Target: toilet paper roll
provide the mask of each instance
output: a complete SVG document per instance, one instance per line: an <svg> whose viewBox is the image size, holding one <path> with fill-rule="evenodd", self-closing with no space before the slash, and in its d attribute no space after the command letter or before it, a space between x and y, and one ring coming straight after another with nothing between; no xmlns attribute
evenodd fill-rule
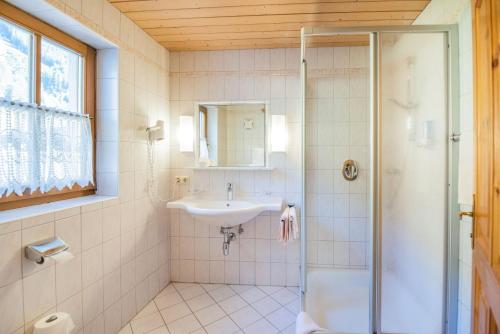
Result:
<svg viewBox="0 0 500 334"><path fill-rule="evenodd" d="M51 256L50 258L54 260L57 264L62 264L67 262L74 258L74 255L68 251L63 251L61 252Z"/></svg>
<svg viewBox="0 0 500 334"><path fill-rule="evenodd" d="M71 317L68 313L60 312L49 314L49 315L37 321L34 326L33 334L70 334L75 327L74 323Z"/></svg>

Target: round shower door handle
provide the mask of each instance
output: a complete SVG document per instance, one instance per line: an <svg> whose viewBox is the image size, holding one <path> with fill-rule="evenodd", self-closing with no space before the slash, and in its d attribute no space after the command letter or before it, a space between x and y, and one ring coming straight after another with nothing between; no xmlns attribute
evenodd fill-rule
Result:
<svg viewBox="0 0 500 334"><path fill-rule="evenodd" d="M358 167L357 163L353 160L346 160L343 165L342 172L344 179L349 180L347 181L352 181L356 179L358 175Z"/></svg>

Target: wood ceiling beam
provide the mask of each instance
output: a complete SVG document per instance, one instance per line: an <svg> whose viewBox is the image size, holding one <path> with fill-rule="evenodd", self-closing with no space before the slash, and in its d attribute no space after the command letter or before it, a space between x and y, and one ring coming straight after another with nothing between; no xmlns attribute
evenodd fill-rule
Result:
<svg viewBox="0 0 500 334"><path fill-rule="evenodd" d="M283 38L300 38L300 31L296 30L297 31L281 31L259 32L228 33L205 34L187 35L176 35L158 36L154 36L154 39L159 42L180 42L184 41L186 42L220 40L232 40L255 39Z"/></svg>
<svg viewBox="0 0 500 334"><path fill-rule="evenodd" d="M148 20L159 20L176 19L199 18L237 17L246 16L277 15L310 14L333 13L381 12L403 12L420 11L424 9L427 4L427 0L388 0L384 1L362 2L326 3L300 4L265 5L251 6L242 6L186 9L128 12L127 16L135 21Z"/></svg>
<svg viewBox="0 0 500 334"><path fill-rule="evenodd" d="M254 49L262 49L285 48L300 48L300 43L285 43L281 44L273 43L268 45L260 43L261 44L243 45L239 45L211 46L189 46L180 48L170 47L164 46L171 52L204 51L231 50ZM313 44L309 45L309 47L341 47L364 46L369 46L368 42L332 42L327 44L323 43Z"/></svg>
<svg viewBox="0 0 500 334"><path fill-rule="evenodd" d="M282 31L260 32L229 33L206 34L186 35L155 36L154 39L159 42L182 42L185 44L207 41L230 40L250 40L269 39L290 38L294 38L300 41L300 31ZM353 40L349 37L345 39Z"/></svg>
<svg viewBox="0 0 500 334"><path fill-rule="evenodd" d="M413 20L419 15L420 11L409 11L407 12L370 12L348 13L297 14L287 15L273 15L251 16L230 17L218 18L196 18L135 21L142 29L153 28L161 28L186 27L215 26L228 25L232 26L237 25L260 24L291 23L312 23L317 24L347 21L363 21L386 20Z"/></svg>
<svg viewBox="0 0 500 334"><path fill-rule="evenodd" d="M141 0L110 0L111 3L123 12L166 10L189 9L223 7L246 6L271 5L304 4L333 3L358 2L364 2L381 1L379 0ZM406 1L404 0L393 0L396 1Z"/></svg>
<svg viewBox="0 0 500 334"><path fill-rule="evenodd" d="M295 37L296 38L281 38L259 39L225 40L197 41L161 42L161 44L171 51L205 50L236 49L265 48L298 47L300 46L300 39ZM369 40L367 35L341 35L337 36L331 36L313 39L308 42L308 46L319 46L358 45L368 45Z"/></svg>
<svg viewBox="0 0 500 334"><path fill-rule="evenodd" d="M320 27L327 28L331 27L360 26L389 25L410 25L414 20L383 20L361 21L354 21L323 22L322 24L303 22L297 23L282 23L238 25L232 25L191 27L153 28L144 29L146 32L153 37L159 36L180 35L212 34L219 33L233 33L254 32L277 31L298 31L303 27Z"/></svg>

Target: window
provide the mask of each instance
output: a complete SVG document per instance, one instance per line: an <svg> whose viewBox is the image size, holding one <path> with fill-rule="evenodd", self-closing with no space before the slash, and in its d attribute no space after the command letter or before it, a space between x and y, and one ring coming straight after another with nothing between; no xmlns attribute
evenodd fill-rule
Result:
<svg viewBox="0 0 500 334"><path fill-rule="evenodd" d="M0 0L0 206L0 210L4 210L19 207L92 194L95 192L95 122L95 50L88 46L51 26Z"/></svg>
<svg viewBox="0 0 500 334"><path fill-rule="evenodd" d="M25 30L17 27L3 20L0 20L0 71L3 75L0 85L0 90L5 98L28 101L31 100L32 90L30 85L32 69L32 63L31 59L33 42L32 34Z"/></svg>
<svg viewBox="0 0 500 334"><path fill-rule="evenodd" d="M41 104L44 106L50 106L64 110L68 110L80 113L82 112L81 98L82 92L82 84L83 79L82 72L82 58L79 54L52 41L42 37L41 42L41 75L40 86Z"/></svg>

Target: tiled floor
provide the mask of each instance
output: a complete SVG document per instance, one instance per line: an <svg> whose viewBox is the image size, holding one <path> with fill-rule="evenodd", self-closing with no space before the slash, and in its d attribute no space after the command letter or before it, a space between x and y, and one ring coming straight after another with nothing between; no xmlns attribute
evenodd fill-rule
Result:
<svg viewBox="0 0 500 334"><path fill-rule="evenodd" d="M166 288L135 317L119 334L186 334L191 333L226 334L239 333L254 334L295 333L295 319L300 307L297 288L289 288L266 286L179 283L172 283Z"/></svg>

